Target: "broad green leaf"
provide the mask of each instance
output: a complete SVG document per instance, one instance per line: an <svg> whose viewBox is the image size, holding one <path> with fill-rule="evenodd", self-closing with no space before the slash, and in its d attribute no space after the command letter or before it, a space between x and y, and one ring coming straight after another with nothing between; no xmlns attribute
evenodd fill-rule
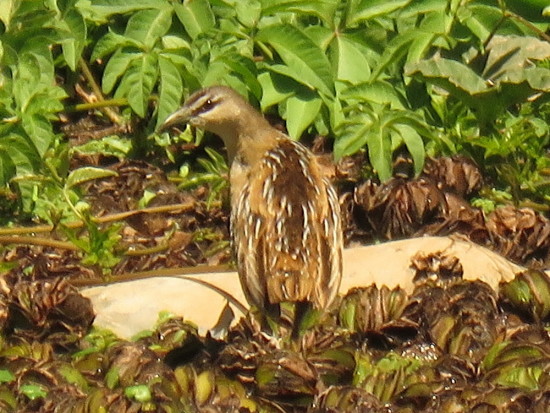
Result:
<svg viewBox="0 0 550 413"><path fill-rule="evenodd" d="M158 76L157 67L157 56L150 54L144 54L133 61L125 74L120 86L116 93L116 97L126 97L130 106L140 117L144 117L150 96L154 85Z"/></svg>
<svg viewBox="0 0 550 413"><path fill-rule="evenodd" d="M383 81L377 81L370 83L362 83L342 90L340 96L342 100L350 103L355 102L370 102L385 105L390 105L390 108L395 109L404 109L405 105L404 104L405 100L403 96L399 94L395 87L387 82Z"/></svg>
<svg viewBox="0 0 550 413"><path fill-rule="evenodd" d="M415 129L408 125L404 124L394 124L393 128L397 130L401 138L405 144L413 160L414 166L415 175L419 175L422 171L424 165L425 157L425 153L424 144L422 139Z"/></svg>
<svg viewBox="0 0 550 413"><path fill-rule="evenodd" d="M5 187L16 174L16 170L15 165L7 149L2 147L1 141L0 140L0 187Z"/></svg>
<svg viewBox="0 0 550 413"><path fill-rule="evenodd" d="M186 40L179 36L167 35L162 37L162 45L164 49L187 49L187 50L191 48L191 44Z"/></svg>
<svg viewBox="0 0 550 413"><path fill-rule="evenodd" d="M430 13L425 16L424 17L419 25L420 31L436 34L444 35L448 34L454 22L454 16L448 14L444 12L439 12L437 13Z"/></svg>
<svg viewBox="0 0 550 413"><path fill-rule="evenodd" d="M272 15L278 13L295 13L299 15L311 15L320 18L329 27L333 21L333 16L339 3L337 0L261 0L262 6L262 14L265 16Z"/></svg>
<svg viewBox="0 0 550 413"><path fill-rule="evenodd" d="M313 41L297 28L290 25L283 24L269 26L260 30L255 40L271 45L277 52L281 58L294 74L293 78L298 82L329 96L333 96L333 79L330 70L330 64L324 53Z"/></svg>
<svg viewBox="0 0 550 413"><path fill-rule="evenodd" d="M10 27L11 20L13 16L16 11L18 5L16 1L12 0L0 0L0 21L4 24L6 31L9 31Z"/></svg>
<svg viewBox="0 0 550 413"><path fill-rule="evenodd" d="M45 38L35 38L35 45L24 45L23 50L19 52L20 58L19 57L20 66L24 62L27 64L34 64L39 71L40 75L38 79L43 85L51 85L51 82L54 76L55 68L51 50L51 44L48 43L49 40Z"/></svg>
<svg viewBox="0 0 550 413"><path fill-rule="evenodd" d="M158 128L166 118L180 106L183 92L183 85L179 71L172 61L162 56L159 56L160 81L159 96L157 120L156 128Z"/></svg>
<svg viewBox="0 0 550 413"><path fill-rule="evenodd" d="M10 160L5 162L11 163L15 166L17 175L26 175L38 171L42 164L42 160L35 148L28 138L15 133L11 133L0 138L0 150L8 154L9 154Z"/></svg>
<svg viewBox="0 0 550 413"><path fill-rule="evenodd" d="M318 25L312 25L305 27L303 31L321 50L326 51L333 40L338 37L335 34L334 30L330 29L330 28ZM340 34L344 36L344 33Z"/></svg>
<svg viewBox="0 0 550 413"><path fill-rule="evenodd" d="M423 16L432 13L442 13L446 11L446 2L442 2L442 0L423 0L421 1L413 1L409 2L406 6L401 9L399 13L399 18L402 19L410 18L411 17L416 18L419 16Z"/></svg>
<svg viewBox="0 0 550 413"><path fill-rule="evenodd" d="M260 103L263 111L276 104L280 103L293 94L297 85L295 82L287 77L271 72L264 72L257 76L262 89L262 95Z"/></svg>
<svg viewBox="0 0 550 413"><path fill-rule="evenodd" d="M139 49L141 45L133 39L127 37L113 32L109 28L109 32L104 35L96 44L92 53L91 60L94 61L102 58L116 51L122 52L119 50L127 46L131 46L135 47Z"/></svg>
<svg viewBox="0 0 550 413"><path fill-rule="evenodd" d="M482 76L486 78L497 79L502 76L511 71L521 71L530 65L531 62L535 60L541 61L550 59L550 43L539 40L533 37L505 36L496 35L492 38L487 47L489 54Z"/></svg>
<svg viewBox="0 0 550 413"><path fill-rule="evenodd" d="M236 1L235 5L235 9L239 22L248 28L253 28L258 24L261 15L262 7L259 1L255 0L250 0L246 1Z"/></svg>
<svg viewBox="0 0 550 413"><path fill-rule="evenodd" d="M64 16L63 21L67 27L69 35L62 43L63 55L67 63L71 70L75 71L85 45L87 30L86 23L81 15L74 10L70 9Z"/></svg>
<svg viewBox="0 0 550 413"><path fill-rule="evenodd" d="M502 10L497 7L480 4L474 4L470 3L467 7L463 7L458 10L457 16L460 22L466 26L479 40L484 41L491 35L495 26L502 17Z"/></svg>
<svg viewBox="0 0 550 413"><path fill-rule="evenodd" d="M419 30L414 32L416 35L414 40L410 44L409 49L407 52L407 56L406 63L413 63L418 61L425 57L427 53L434 44L434 42L439 36L431 32L426 32Z"/></svg>
<svg viewBox="0 0 550 413"><path fill-rule="evenodd" d="M51 124L44 116L37 114L28 115L23 113L22 118L22 126L24 129L37 152L40 156L42 158L52 143L55 137Z"/></svg>
<svg viewBox="0 0 550 413"><path fill-rule="evenodd" d="M114 176L118 174L114 171L100 168L92 167L82 167L71 172L67 178L65 185L65 189L69 189L75 186L92 180Z"/></svg>
<svg viewBox="0 0 550 413"><path fill-rule="evenodd" d="M142 57L141 53L126 52L122 50L118 50L108 61L104 71L102 82L102 89L104 93L109 94L120 77L125 74L128 68L133 61Z"/></svg>
<svg viewBox="0 0 550 413"><path fill-rule="evenodd" d="M550 91L550 69L539 67L529 67L525 69L513 70L506 73L500 78L498 83L502 86L503 83L519 84L526 81L533 90L548 92Z"/></svg>
<svg viewBox="0 0 550 413"><path fill-rule="evenodd" d="M82 145L76 146L71 148L72 151L87 155L95 155L100 154L112 157L116 157L121 160L128 156L132 148L131 141L128 139L123 139L116 136L107 136L106 138L90 140Z"/></svg>
<svg viewBox="0 0 550 413"><path fill-rule="evenodd" d="M381 126L375 123L375 127L369 129L366 133L366 142L368 149L368 155L371 164L376 171L381 181L385 181L392 177L392 165L391 140L388 135L388 129L380 127Z"/></svg>
<svg viewBox="0 0 550 413"><path fill-rule="evenodd" d="M166 1L160 0L133 0L131 3L126 0L94 0L90 5L85 2L79 2L79 9L83 14L87 14L89 19L98 23L105 23L109 17L115 14L125 14L141 10L162 7L168 4Z"/></svg>
<svg viewBox="0 0 550 413"><path fill-rule="evenodd" d="M330 118L329 120L331 128L334 130L341 127L341 126L345 120L344 111L343 113L342 103L340 97L332 100L330 104L325 103L328 108L330 109L329 114Z"/></svg>
<svg viewBox="0 0 550 413"><path fill-rule="evenodd" d="M304 130L312 123L319 112L322 102L320 98L313 93L306 93L297 94L288 98L286 102L286 127L291 138L295 139L299 139Z"/></svg>
<svg viewBox="0 0 550 413"><path fill-rule="evenodd" d="M211 9L210 4L207 0L187 0L182 4L175 4L173 6L177 16L187 32L192 39L196 39L200 35L207 32L213 28L215 23L214 15Z"/></svg>
<svg viewBox="0 0 550 413"><path fill-rule="evenodd" d="M229 55L224 55L219 59L234 72L242 77L242 79L246 85L258 100L262 97L262 93L260 84L257 79L257 71L256 66L252 60L243 56L236 54L231 54Z"/></svg>
<svg viewBox="0 0 550 413"><path fill-rule="evenodd" d="M340 123L339 126L343 131L339 134L337 136L334 147L334 156L336 160L348 155L354 154L366 145L367 141L366 137L369 129L372 128L373 122L366 114L348 125L346 121Z"/></svg>
<svg viewBox="0 0 550 413"><path fill-rule="evenodd" d="M349 82L355 84L368 81L370 74L370 66L362 51L354 41L354 40L343 35L336 37L334 41L334 51L332 55L333 64L336 70L336 79Z"/></svg>
<svg viewBox="0 0 550 413"><path fill-rule="evenodd" d="M228 77L230 73L230 69L223 61L219 60L214 60L208 65L205 73L201 73L202 77L202 85L207 86L214 85L229 81Z"/></svg>
<svg viewBox="0 0 550 413"><path fill-rule="evenodd" d="M440 78L465 91L471 95L483 92L487 90L487 86L484 80L471 69L463 63L453 60L443 58L438 55L433 58L406 65L405 72L407 76L412 76L419 72L424 78Z"/></svg>
<svg viewBox="0 0 550 413"><path fill-rule="evenodd" d="M377 80L380 75L385 72L388 67L398 62L408 53L410 45L416 38L417 34L417 30L412 30L400 35L395 38L388 44L379 60L378 65L373 69L375 69L371 77L371 81Z"/></svg>
<svg viewBox="0 0 550 413"><path fill-rule="evenodd" d="M359 22L372 19L376 17L389 14L404 7L412 1L410 0L362 0L349 14L346 25L351 26L355 25Z"/></svg>
<svg viewBox="0 0 550 413"><path fill-rule="evenodd" d="M146 50L151 50L158 40L167 33L171 25L172 19L172 9L167 7L166 8L145 10L140 11L132 15L128 22L125 32L125 36L142 44Z"/></svg>

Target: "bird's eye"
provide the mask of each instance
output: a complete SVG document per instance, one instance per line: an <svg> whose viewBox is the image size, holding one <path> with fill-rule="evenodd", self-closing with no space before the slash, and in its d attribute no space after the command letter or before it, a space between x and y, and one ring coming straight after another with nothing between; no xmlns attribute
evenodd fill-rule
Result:
<svg viewBox="0 0 550 413"><path fill-rule="evenodd" d="M215 102L211 99L207 99L201 107L200 109L200 113L204 113L212 109L215 104Z"/></svg>

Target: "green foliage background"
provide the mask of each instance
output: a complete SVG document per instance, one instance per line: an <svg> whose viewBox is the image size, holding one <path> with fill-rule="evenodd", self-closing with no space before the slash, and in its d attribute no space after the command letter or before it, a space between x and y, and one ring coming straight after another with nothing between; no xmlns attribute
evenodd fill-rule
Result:
<svg viewBox="0 0 550 413"><path fill-rule="evenodd" d="M16 213L52 222L55 216L70 217L78 213L78 182L99 177L104 173L93 168L71 173L68 163L74 150L94 151L124 157L138 152L135 147L165 147L168 159L173 159L166 136L153 135L157 126L180 105L186 95L200 87L220 83L232 86L263 110L281 115L292 138L317 134L333 137L335 158L367 150L373 172L383 181L392 176L392 155L403 148L411 155L416 173L421 170L426 156L467 153L479 162L496 191L485 196L499 200L545 202L550 198L548 145L549 137L550 44L548 11L540 1L452 0L195 0L191 1L141 0L130 2L122 0L0 0L0 199L6 222ZM122 125L138 121L146 131L133 137L111 136L84 148L70 148L60 130L60 116L92 110L108 118L108 107L123 108L109 120ZM73 89L82 78L96 95L96 104L81 102ZM218 157L210 151L211 159L204 162L208 176L220 170ZM188 168L181 176L191 179Z"/></svg>

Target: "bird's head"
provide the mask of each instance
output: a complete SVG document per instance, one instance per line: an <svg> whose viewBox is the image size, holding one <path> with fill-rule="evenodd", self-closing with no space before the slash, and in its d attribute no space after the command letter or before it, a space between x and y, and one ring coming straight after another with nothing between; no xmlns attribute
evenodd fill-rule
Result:
<svg viewBox="0 0 550 413"><path fill-rule="evenodd" d="M189 97L181 108L169 116L161 127L162 130L178 124L187 124L216 134L225 140L234 137L239 130L240 126L250 113L255 111L244 98L231 88L223 86L211 86L197 91Z"/></svg>
<svg viewBox="0 0 550 413"><path fill-rule="evenodd" d="M236 91L226 86L213 86L199 90L191 95L180 109L175 112L166 119L160 130L165 130L170 127L179 124L188 124L192 126L218 135L224 142L231 162L238 150L243 150L244 158L254 158L259 153L263 153L264 148L257 145L270 145L274 138L279 133L273 129L260 113L255 109Z"/></svg>

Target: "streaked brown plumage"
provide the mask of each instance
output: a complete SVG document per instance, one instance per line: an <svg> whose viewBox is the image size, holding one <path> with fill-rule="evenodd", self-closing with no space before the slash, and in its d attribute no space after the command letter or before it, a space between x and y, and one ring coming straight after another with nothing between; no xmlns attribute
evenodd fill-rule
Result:
<svg viewBox="0 0 550 413"><path fill-rule="evenodd" d="M315 157L310 151L271 126L243 97L229 87L215 86L200 90L190 96L182 108L167 119L165 125L184 122L216 134L222 138L227 148L231 164L230 176L231 192L231 231L237 259L239 277L246 296L250 303L260 308L266 308L284 301L312 302L319 310L328 307L338 292L342 270L342 233L339 206L337 196L329 181L325 178Z"/></svg>

